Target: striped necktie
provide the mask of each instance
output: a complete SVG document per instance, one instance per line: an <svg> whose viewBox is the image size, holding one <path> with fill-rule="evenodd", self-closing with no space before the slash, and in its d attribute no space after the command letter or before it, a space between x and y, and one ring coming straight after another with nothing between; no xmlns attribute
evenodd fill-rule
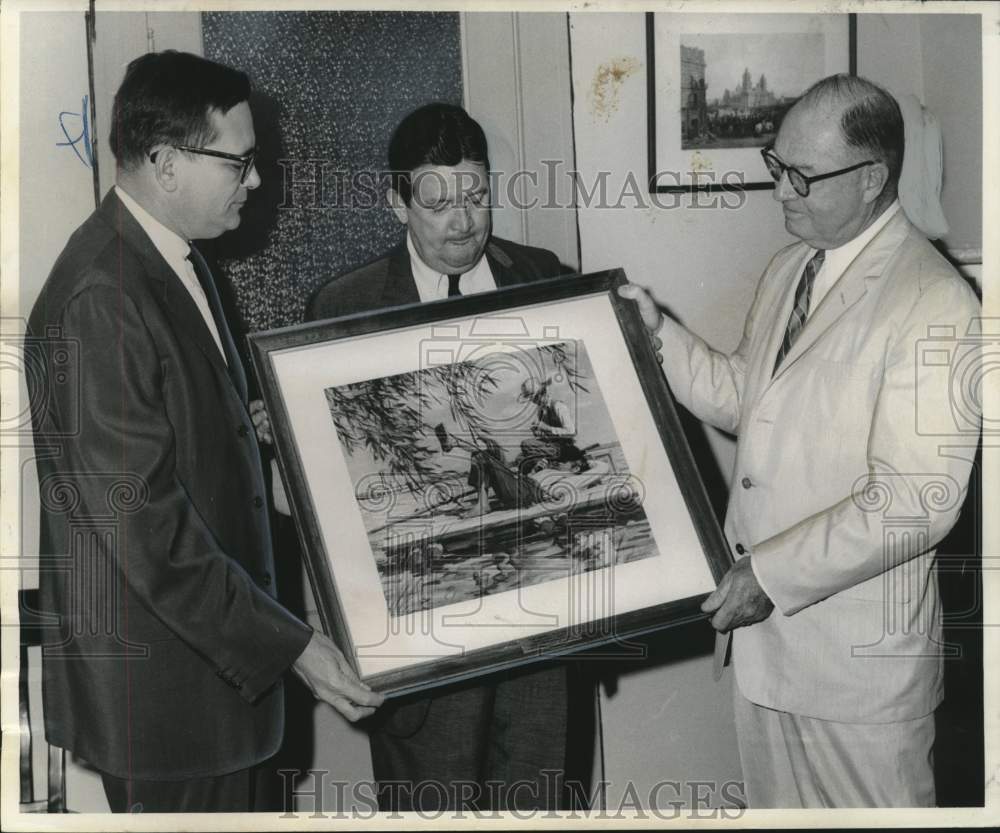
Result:
<svg viewBox="0 0 1000 833"><path fill-rule="evenodd" d="M459 283L461 278L461 274L448 274L448 297L456 297L461 295L459 288Z"/></svg>
<svg viewBox="0 0 1000 833"><path fill-rule="evenodd" d="M805 324L808 314L812 290L815 279L822 266L825 256L825 250L818 250L808 262L804 269L795 293L795 302L787 324L783 340L776 357L772 376L777 372L783 360L792 347L799 336Z"/></svg>

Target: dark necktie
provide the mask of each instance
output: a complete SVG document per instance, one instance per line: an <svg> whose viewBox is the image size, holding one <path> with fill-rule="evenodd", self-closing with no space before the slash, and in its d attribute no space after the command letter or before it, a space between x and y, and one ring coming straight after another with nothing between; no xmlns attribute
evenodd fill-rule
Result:
<svg viewBox="0 0 1000 833"><path fill-rule="evenodd" d="M246 378L239 355L224 315L220 298L208 265L196 248L191 246L189 250L188 258L205 293L223 348L227 362L229 375L236 390L245 404L248 398Z"/></svg>
<svg viewBox="0 0 1000 833"><path fill-rule="evenodd" d="M456 297L461 295L459 288L459 283L461 278L461 274L448 274L448 297Z"/></svg>
<svg viewBox="0 0 1000 833"><path fill-rule="evenodd" d="M783 340L776 358L772 375L777 372L783 360L799 336L804 326L809 310L811 294L815 278L823 263L825 256L825 250L818 250L806 265L796 290L795 297L795 302L787 324Z"/></svg>

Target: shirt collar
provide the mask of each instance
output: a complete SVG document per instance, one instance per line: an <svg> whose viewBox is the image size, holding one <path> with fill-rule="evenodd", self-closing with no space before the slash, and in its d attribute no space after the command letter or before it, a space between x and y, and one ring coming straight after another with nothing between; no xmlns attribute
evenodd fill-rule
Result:
<svg viewBox="0 0 1000 833"><path fill-rule="evenodd" d="M410 258L411 269L421 302L433 300L446 296L446 273L441 273L427 265L420 257L413 242L411 234L408 230L406 244ZM466 289L466 279L470 282L468 287L474 290L481 284L487 286L495 282L484 250L482 255L472 268L463 273L463 289Z"/></svg>
<svg viewBox="0 0 1000 833"><path fill-rule="evenodd" d="M436 298L438 285L442 274L428 266L420 257L416 250L410 233L408 230L406 244L410 258L412 274L418 289L421 301L425 301Z"/></svg>
<svg viewBox="0 0 1000 833"><path fill-rule="evenodd" d="M165 260L173 266L187 258L190 250L190 244L155 218L117 183L114 187L117 195L122 202L133 215Z"/></svg>
<svg viewBox="0 0 1000 833"><path fill-rule="evenodd" d="M827 250L824 259L824 270L830 274L838 276L844 272L850 264L899 210L900 206L898 198L870 225L854 238L836 248Z"/></svg>

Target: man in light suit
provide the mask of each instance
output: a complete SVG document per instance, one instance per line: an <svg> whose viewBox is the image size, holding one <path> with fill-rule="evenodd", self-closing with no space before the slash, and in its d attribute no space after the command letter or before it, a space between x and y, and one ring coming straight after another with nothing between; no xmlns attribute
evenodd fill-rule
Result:
<svg viewBox="0 0 1000 833"><path fill-rule="evenodd" d="M452 686L389 703L372 721L370 740L375 778L379 785L379 805L382 810L433 810L463 806L485 809L552 809L561 805L561 787L567 763L568 670L563 663L548 663L492 675L484 680ZM412 112L401 121L390 142L388 157L393 181L388 196L397 218L407 229L406 241L373 263L335 279L322 288L309 306L309 318L320 319L481 292L556 276L564 270L551 251L517 244L491 236L488 146L481 127L461 107L435 102ZM583 747L587 728L575 730Z"/></svg>
<svg viewBox="0 0 1000 833"><path fill-rule="evenodd" d="M238 226L242 205L257 185L249 81L243 73L188 53L147 53L130 64L115 99L110 144L119 165L117 185L71 238L50 274L30 316L30 332L43 343L46 374L30 377L42 507L40 593L44 610L55 618L43 645L43 696L47 740L76 754L100 771L111 808L115 812L240 811L254 810L253 767L277 751L283 732L282 674L291 667L312 691L351 720L369 715L382 700L360 683L331 641L310 629L277 602L264 483L242 368L208 267L190 240L212 238Z"/></svg>
<svg viewBox="0 0 1000 833"><path fill-rule="evenodd" d="M760 282L739 347L725 356L667 317L660 331L664 372L678 400L703 420L739 438L724 532L738 560L703 606L718 632L732 632L738 742L751 807L932 806L936 800L931 762L935 708L942 699L942 644L933 548L954 524L966 491L973 453L940 447L957 433L939 363L922 360L921 341L944 331L963 337L980 310L975 294L902 213L896 197L903 152L903 125L898 105L886 91L861 78L834 75L815 84L789 112L772 147L763 151L789 231L801 241L775 254ZM638 298L647 326L654 328L660 316L648 296L631 287L622 294Z"/></svg>

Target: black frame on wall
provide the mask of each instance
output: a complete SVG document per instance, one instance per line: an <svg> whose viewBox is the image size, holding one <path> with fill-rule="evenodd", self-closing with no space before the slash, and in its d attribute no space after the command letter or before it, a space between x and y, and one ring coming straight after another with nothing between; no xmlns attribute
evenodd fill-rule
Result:
<svg viewBox="0 0 1000 833"><path fill-rule="evenodd" d="M645 16L646 47L647 99L647 184L649 193L733 192L756 190L773 190L775 184L770 181L732 183L726 182L695 184L660 184L656 153L657 141L656 126L655 12L647 12ZM848 70L851 75L857 75L857 15L852 13L847 15L848 33Z"/></svg>

